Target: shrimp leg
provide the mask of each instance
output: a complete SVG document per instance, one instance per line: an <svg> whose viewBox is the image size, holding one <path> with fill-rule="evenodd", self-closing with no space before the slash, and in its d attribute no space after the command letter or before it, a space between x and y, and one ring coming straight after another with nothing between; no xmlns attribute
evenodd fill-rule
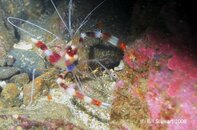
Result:
<svg viewBox="0 0 197 130"><path fill-rule="evenodd" d="M106 32L102 33L101 31L92 31L94 32L89 32L81 33L79 41L81 43L83 43L86 37L98 38L104 41L109 43L114 46L117 47L123 51L125 51L126 47L126 44L116 37L108 33L104 33Z"/></svg>
<svg viewBox="0 0 197 130"><path fill-rule="evenodd" d="M47 58L51 64L58 68L62 69L63 70L72 71L75 67L74 63L72 66L72 64L68 65L66 64L70 59L68 61L62 56L61 56L57 53L49 49L42 41L38 41L38 40L32 38L31 40L33 41L36 47L41 49L47 57Z"/></svg>
<svg viewBox="0 0 197 130"><path fill-rule="evenodd" d="M66 85L64 78L64 75L66 74L62 74L60 75L59 76L59 77L56 81L59 86L65 90L65 92L71 96L72 96L80 100L85 102L99 107L106 108L110 106L110 104L102 102L96 99L91 98L83 94L79 91L75 90L73 84L71 85ZM75 83L74 85L76 85Z"/></svg>

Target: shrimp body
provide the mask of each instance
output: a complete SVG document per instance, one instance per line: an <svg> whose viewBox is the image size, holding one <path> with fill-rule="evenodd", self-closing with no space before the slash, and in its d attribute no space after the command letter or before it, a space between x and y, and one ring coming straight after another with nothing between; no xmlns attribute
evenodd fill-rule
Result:
<svg viewBox="0 0 197 130"><path fill-rule="evenodd" d="M32 38L31 40L35 43L35 46L41 49L47 57L50 63L56 67L62 69L60 70L65 70L65 72L59 75L58 79L56 81L59 86L64 89L67 94L83 101L87 103L92 104L96 106L105 108L110 106L110 104L106 103L103 102L96 99L93 99L83 94L79 91L74 89L73 85L67 85L64 78L65 74L74 70L77 64L78 59L78 55L77 52L78 48L76 46L72 45L67 45L63 56L62 56L55 52L51 50L42 42ZM124 51L125 47L126 47L124 43L121 43L119 39L116 37L107 33L103 33L96 31L95 32L91 32L81 33L81 36L79 40L80 43L83 43L85 39L85 37L100 38L100 39L109 43L114 46L119 47L120 49Z"/></svg>
<svg viewBox="0 0 197 130"><path fill-rule="evenodd" d="M35 43L35 46L41 49L47 57L47 58L51 64L58 68L62 69L63 70L67 70L65 71L70 72L75 68L77 60L78 60L77 47L73 45L69 46L68 45L65 51L63 56L61 56L57 53L49 49L42 41L38 41L38 40L32 38L31 40Z"/></svg>

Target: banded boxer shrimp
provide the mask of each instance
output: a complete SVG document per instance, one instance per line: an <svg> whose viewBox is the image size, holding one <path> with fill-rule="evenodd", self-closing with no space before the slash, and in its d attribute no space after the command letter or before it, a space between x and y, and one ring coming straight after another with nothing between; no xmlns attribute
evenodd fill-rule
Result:
<svg viewBox="0 0 197 130"><path fill-rule="evenodd" d="M57 52L50 49L47 45L50 43L57 41L60 38L48 30L29 21L14 17L9 17L7 18L8 22L16 28L23 32L24 32L30 36L32 41L36 47L43 51L49 62L54 66L59 69L61 73L59 75L56 81L59 86L64 89L67 94L80 100L89 104L104 108L107 108L112 105L109 103L103 102L94 98L89 97L82 89L84 87L83 84L83 80L79 78L75 72L79 73L81 75L87 75L88 78L92 80L100 82L101 86L102 86L102 80L96 74L79 71L81 70L76 67L80 64L81 61L79 62L80 55L78 55L78 52L80 48L86 46L84 45L87 37L92 38L100 39L103 41L108 43L113 46L117 47L121 50L124 51L126 48L126 44L122 42L116 37L108 33L100 32L102 31L84 32L80 33L80 36L78 37L77 44L73 43L77 36L77 34L82 27L86 24L90 15L99 7L103 4L106 0L103 1L94 8L84 19L74 33L72 26L72 24L71 13L72 15L72 0L69 1L68 16L68 25L65 23L54 3L53 0L50 1L55 9L55 10L64 26L70 37L71 41L66 44L65 49L62 54L57 53ZM55 38L47 44L44 43L42 39L28 31L19 26L15 25L13 21L17 21L22 22L37 28L49 34ZM118 79L117 75L113 72L109 71L100 61L99 59L96 59L92 60L88 60L83 62L83 63L88 62L93 62L99 65L111 79L111 80L115 81ZM66 80L66 76L70 73L71 73L73 77L73 78L76 83L68 84L67 84ZM89 69L91 71L95 71L90 68ZM78 87L78 90L76 90L76 87Z"/></svg>

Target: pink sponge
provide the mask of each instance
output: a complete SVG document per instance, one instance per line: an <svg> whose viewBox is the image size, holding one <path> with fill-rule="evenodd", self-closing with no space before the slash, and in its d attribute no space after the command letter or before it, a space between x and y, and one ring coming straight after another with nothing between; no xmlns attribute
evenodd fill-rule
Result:
<svg viewBox="0 0 197 130"><path fill-rule="evenodd" d="M124 57L124 61L133 69L139 69L148 63L148 72L147 91L144 96L147 103L150 116L152 123L152 128L159 128L155 126L162 126L166 128L166 124L168 130L183 130L187 129L194 130L197 128L197 93L196 89L197 85L197 65L190 55L184 51L178 49L179 45L176 49L172 46L170 41L166 42L164 40L165 44L161 44L161 40L157 38L151 37L148 41L144 39L140 39L140 45L136 47L132 48L128 48L126 52ZM159 63L160 69L156 69L154 64L155 62ZM155 121L163 121L169 122L164 124L158 123L153 122Z"/></svg>

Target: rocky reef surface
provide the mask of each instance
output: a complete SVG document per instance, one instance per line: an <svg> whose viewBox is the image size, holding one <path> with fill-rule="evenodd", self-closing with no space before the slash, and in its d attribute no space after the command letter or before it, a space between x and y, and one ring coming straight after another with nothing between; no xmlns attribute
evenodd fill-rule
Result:
<svg viewBox="0 0 197 130"><path fill-rule="evenodd" d="M79 31L90 31L99 30L108 32L120 37L127 42L127 49L123 52L116 48L108 45L98 39L87 39L84 46L79 46L79 56L78 71L73 72L78 77L68 74L65 79L67 84L77 83L76 88L85 94L89 96L111 104L110 108L99 108L69 96L62 88L57 85L56 80L61 70L52 66L40 50L36 48L30 39L34 35L43 41L53 50L59 53L63 53L63 49L70 40L74 43L78 43L78 35L72 39L68 38L70 34L66 33L64 25L57 14L49 0L40 1L38 0L18 0L12 1L0 0L0 109L0 129L54 129L79 130L83 129L88 130L139 130L160 129L165 130L196 129L197 121L196 105L197 95L196 91L197 85L197 67L195 51L192 48L196 40L192 38L196 34L189 29L189 25L176 13L176 7L180 6L178 2L154 1L149 1L137 0L132 2L115 0L111 1L105 1L98 11L89 18L85 26ZM75 31L85 16L97 5L102 1L98 0L94 1L88 0L80 1L76 0L73 4L72 25L73 32ZM27 33L11 26L6 18L11 16L21 18L44 28L52 32L50 33L49 33L26 22L17 21L12 19L11 22L19 27L30 32ZM54 1L64 20L68 22L68 8L69 1ZM109 70L117 80L112 80L108 72ZM53 43L54 37L51 33L56 35L59 38ZM103 68L97 61L100 61L107 69Z"/></svg>

